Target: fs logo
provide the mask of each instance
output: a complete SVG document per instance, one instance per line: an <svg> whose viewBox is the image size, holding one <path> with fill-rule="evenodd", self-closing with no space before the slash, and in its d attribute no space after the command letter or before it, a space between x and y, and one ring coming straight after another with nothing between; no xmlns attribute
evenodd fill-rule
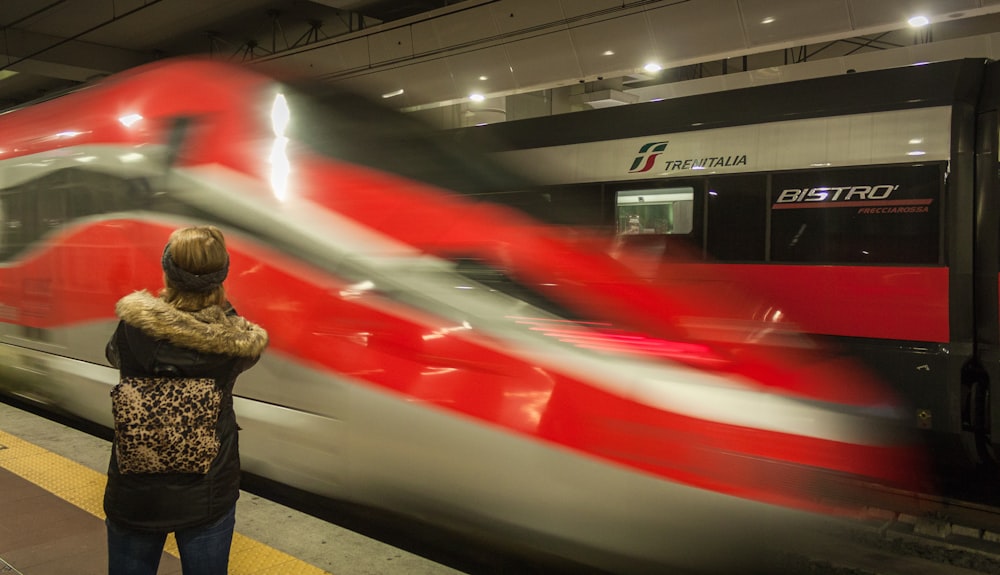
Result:
<svg viewBox="0 0 1000 575"><path fill-rule="evenodd" d="M636 173L647 172L654 166L656 159L665 149L669 142L653 142L642 145L639 151L639 155L634 160L628 173Z"/></svg>

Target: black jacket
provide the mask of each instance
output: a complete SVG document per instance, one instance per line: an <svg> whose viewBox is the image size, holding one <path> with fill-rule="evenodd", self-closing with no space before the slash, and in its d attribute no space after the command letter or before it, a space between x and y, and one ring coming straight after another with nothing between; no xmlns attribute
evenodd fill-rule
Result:
<svg viewBox="0 0 1000 575"><path fill-rule="evenodd" d="M212 378L223 393L221 412L216 429L221 444L219 452L207 474L121 474L113 447L104 502L105 512L110 519L122 525L141 530L172 531L215 521L228 512L239 496L240 467L236 419L233 407L232 391L238 375L256 363L267 344L267 334L263 329L239 316L231 307L214 306L195 312L183 312L144 290L123 297L115 307L121 321L107 345L106 354L110 363L119 369L121 377L173 377Z"/></svg>

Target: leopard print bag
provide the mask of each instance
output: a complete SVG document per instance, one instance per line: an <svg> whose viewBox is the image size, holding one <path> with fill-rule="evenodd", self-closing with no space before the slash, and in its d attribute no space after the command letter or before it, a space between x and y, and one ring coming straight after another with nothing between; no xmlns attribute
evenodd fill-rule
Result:
<svg viewBox="0 0 1000 575"><path fill-rule="evenodd" d="M219 417L222 394L212 379L147 377L143 378L123 378L111 391L117 461L120 473L207 473L218 452L220 443L216 433L216 424Z"/></svg>

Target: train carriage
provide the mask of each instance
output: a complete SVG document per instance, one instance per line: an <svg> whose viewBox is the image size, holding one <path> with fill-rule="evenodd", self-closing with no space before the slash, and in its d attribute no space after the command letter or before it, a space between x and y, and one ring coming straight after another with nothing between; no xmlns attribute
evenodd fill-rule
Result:
<svg viewBox="0 0 1000 575"><path fill-rule="evenodd" d="M995 461L994 429L1000 427L1000 396L990 389L999 376L998 279L1000 223L997 108L1000 65L983 60L966 59L739 89L626 106L445 131L443 138L482 149L531 178L534 184L487 195L551 222L591 227L655 259L642 269L646 276L677 289L698 285L708 265L717 274L739 278L774 296L779 305L768 311L837 347L864 357L908 402L910 424L925 433L939 455L964 454L960 459L980 463ZM695 261L670 261L680 251Z"/></svg>

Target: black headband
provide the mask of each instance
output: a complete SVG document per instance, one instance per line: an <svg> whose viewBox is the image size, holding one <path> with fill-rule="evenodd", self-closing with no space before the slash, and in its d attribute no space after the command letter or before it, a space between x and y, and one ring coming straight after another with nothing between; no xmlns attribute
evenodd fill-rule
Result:
<svg viewBox="0 0 1000 575"><path fill-rule="evenodd" d="M219 287L228 275L229 263L228 253L224 266L216 271L203 274L194 274L178 266L172 257L169 250L169 242L164 249L161 261L162 267L171 284L179 290L197 293L207 293Z"/></svg>

